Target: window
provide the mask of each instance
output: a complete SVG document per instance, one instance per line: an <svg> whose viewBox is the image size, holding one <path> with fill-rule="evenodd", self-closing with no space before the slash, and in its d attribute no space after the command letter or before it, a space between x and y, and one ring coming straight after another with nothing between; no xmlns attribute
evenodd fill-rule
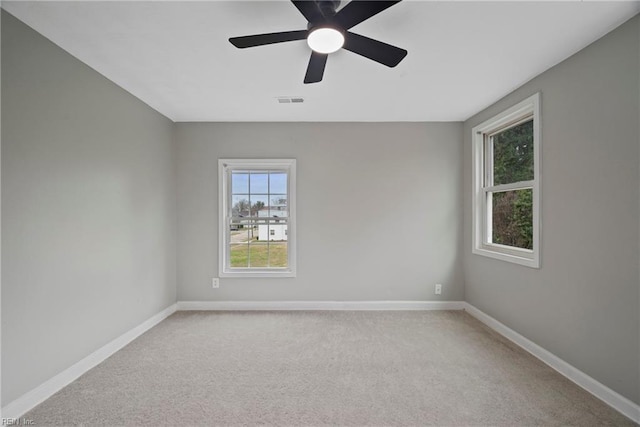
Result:
<svg viewBox="0 0 640 427"><path fill-rule="evenodd" d="M240 159L219 159L219 276L224 277L295 277L295 171L296 161L292 159L260 159L256 160Z"/></svg>
<svg viewBox="0 0 640 427"><path fill-rule="evenodd" d="M538 93L472 129L473 152L473 253L512 262L539 269L540 227L540 94Z"/></svg>

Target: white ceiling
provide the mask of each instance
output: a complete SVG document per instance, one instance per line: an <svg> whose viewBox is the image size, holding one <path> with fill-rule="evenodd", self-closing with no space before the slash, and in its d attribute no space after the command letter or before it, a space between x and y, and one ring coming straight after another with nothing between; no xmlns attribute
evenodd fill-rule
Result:
<svg viewBox="0 0 640 427"><path fill-rule="evenodd" d="M307 85L302 84L310 52L305 40L240 50L228 43L228 37L279 31L306 29L306 20L289 1L235 1L203 2L110 2L100 1L51 2L3 1L2 7L70 53L174 121L460 121L466 119L540 73L591 43L640 11L640 2L549 2L452 2L404 1L355 27L351 31L407 49L409 55L395 68L388 68L347 51L330 54L322 83ZM306 99L303 104L278 104L278 96L300 96Z"/></svg>

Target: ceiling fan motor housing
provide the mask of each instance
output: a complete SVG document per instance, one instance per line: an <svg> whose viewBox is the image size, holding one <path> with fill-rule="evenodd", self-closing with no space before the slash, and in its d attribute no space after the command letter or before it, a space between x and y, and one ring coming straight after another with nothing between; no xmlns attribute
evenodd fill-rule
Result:
<svg viewBox="0 0 640 427"><path fill-rule="evenodd" d="M334 29L344 34L344 29L337 25L332 22L332 18L336 15L336 11L339 6L341 2L340 0L314 0L321 14L324 19L321 20L309 21L307 27L309 33L316 29L321 28L329 28Z"/></svg>
<svg viewBox="0 0 640 427"><path fill-rule="evenodd" d="M329 18L333 17L336 13L336 11L339 6L341 2L340 0L316 0L316 4L317 4L320 11L325 18Z"/></svg>

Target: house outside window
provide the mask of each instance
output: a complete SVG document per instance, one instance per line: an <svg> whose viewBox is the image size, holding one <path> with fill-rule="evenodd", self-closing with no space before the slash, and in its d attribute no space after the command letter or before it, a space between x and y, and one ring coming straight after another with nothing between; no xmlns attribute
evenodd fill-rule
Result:
<svg viewBox="0 0 640 427"><path fill-rule="evenodd" d="M296 161L292 159L219 159L219 277L295 277L295 171Z"/></svg>
<svg viewBox="0 0 640 427"><path fill-rule="evenodd" d="M540 94L538 93L473 128L472 132L473 154L473 245L472 250L474 254L485 256L536 268L540 267L540 151L541 145L540 128Z"/></svg>

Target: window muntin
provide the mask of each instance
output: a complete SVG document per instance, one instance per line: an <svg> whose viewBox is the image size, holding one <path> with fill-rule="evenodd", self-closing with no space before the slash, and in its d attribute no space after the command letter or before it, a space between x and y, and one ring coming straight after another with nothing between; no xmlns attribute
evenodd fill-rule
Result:
<svg viewBox="0 0 640 427"><path fill-rule="evenodd" d="M295 275L295 243L293 239L295 222L295 160L263 160L221 159L219 163L220 175L220 219L221 223L219 273L220 277L265 277L280 276L291 277Z"/></svg>
<svg viewBox="0 0 640 427"><path fill-rule="evenodd" d="M473 233L473 253L509 261L532 267L539 267L539 166L540 136L539 93L472 129L473 131L474 154Z"/></svg>

